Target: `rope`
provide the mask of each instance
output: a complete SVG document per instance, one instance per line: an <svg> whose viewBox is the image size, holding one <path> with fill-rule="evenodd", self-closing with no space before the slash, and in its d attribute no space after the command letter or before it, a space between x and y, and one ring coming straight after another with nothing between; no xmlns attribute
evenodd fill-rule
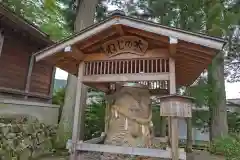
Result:
<svg viewBox="0 0 240 160"><path fill-rule="evenodd" d="M150 114L148 118L145 118L133 117L130 115L129 115L127 111L125 111L122 109L120 108L124 108L119 106L115 105L110 106L115 110L121 115L122 115L130 120L142 125L147 125L151 122L152 118L152 112L150 112Z"/></svg>

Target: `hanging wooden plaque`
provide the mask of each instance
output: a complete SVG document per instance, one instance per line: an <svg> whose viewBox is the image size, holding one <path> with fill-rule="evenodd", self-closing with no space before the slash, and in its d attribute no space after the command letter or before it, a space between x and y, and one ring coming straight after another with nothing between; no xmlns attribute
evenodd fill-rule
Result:
<svg viewBox="0 0 240 160"><path fill-rule="evenodd" d="M139 55L144 55L148 47L148 42L138 37L134 36L124 36L113 40L111 40L103 44L102 47L105 53L110 57L115 56L119 54L126 53L131 53Z"/></svg>

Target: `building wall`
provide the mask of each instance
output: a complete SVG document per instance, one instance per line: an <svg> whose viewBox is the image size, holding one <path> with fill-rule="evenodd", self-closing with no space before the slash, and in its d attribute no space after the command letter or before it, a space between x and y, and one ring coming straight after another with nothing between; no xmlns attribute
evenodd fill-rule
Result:
<svg viewBox="0 0 240 160"><path fill-rule="evenodd" d="M53 71L53 67L45 62L44 61L40 61L42 62L35 63L33 67L33 72L32 72L30 88L30 92L33 92L42 94L46 95L50 94L51 83Z"/></svg>
<svg viewBox="0 0 240 160"><path fill-rule="evenodd" d="M31 57L31 55L42 48L46 47L46 43L45 45L40 44L25 36L25 37L16 32L6 28L4 28L4 41L0 58L0 87L15 89L24 91L25 89L28 71L29 66ZM30 88L30 92L34 93L41 94L48 96L50 92L52 75L53 71L53 66L43 61L38 63L34 63L31 79Z"/></svg>
<svg viewBox="0 0 240 160"><path fill-rule="evenodd" d="M0 87L12 88L22 90L26 89L25 88L25 82L27 74L29 62L32 50L30 47L26 47L27 45L25 41L19 37L13 35L9 32L5 30L4 37L4 41L2 49L2 51L0 59Z"/></svg>
<svg viewBox="0 0 240 160"><path fill-rule="evenodd" d="M203 131L197 128L192 128L192 132L193 144L197 141L207 141L205 142L209 141L209 133L208 131L204 132L201 132ZM186 140L187 138L187 125L185 120L184 119L180 119L179 122L179 139L182 140Z"/></svg>

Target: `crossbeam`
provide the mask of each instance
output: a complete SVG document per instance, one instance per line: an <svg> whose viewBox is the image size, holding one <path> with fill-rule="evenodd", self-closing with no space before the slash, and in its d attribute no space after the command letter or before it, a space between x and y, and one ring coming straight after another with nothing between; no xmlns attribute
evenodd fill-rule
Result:
<svg viewBox="0 0 240 160"><path fill-rule="evenodd" d="M142 148L137 148L122 146L105 145L99 144L91 144L82 142L78 142L76 146L76 150L81 151L85 151L100 152L104 152L116 154L121 154L134 155L152 157L156 157L160 158L171 159L171 151L165 150L156 149ZM186 160L186 153L184 152L180 152L179 157L180 160ZM67 148L70 149L72 144L71 141L69 141L67 142Z"/></svg>
<svg viewBox="0 0 240 160"><path fill-rule="evenodd" d="M123 82L140 81L146 81L163 80L169 80L169 73L142 73L137 74L123 74L113 75L109 74L103 75L97 75L83 76L83 80L81 81L86 82L92 83L101 82Z"/></svg>

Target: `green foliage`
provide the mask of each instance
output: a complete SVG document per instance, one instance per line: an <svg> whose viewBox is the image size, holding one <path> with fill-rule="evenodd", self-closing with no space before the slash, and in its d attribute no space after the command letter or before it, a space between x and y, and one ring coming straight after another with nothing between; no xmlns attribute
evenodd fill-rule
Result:
<svg viewBox="0 0 240 160"><path fill-rule="evenodd" d="M49 34L50 38L54 40L58 40L63 38L71 34L71 33L66 23L65 17L63 15L62 9L60 3L54 3L55 7L52 8L44 7L44 5L52 5L53 1L54 0L51 0L46 4L41 1L31 0L3 0L3 4L8 7L18 15L24 18L28 21L31 22L41 29L45 33Z"/></svg>
<svg viewBox="0 0 240 160"><path fill-rule="evenodd" d="M105 110L105 105L102 103L93 103L87 107L85 111L85 117L86 115L85 122L85 128L84 139L87 140L97 137L99 137L104 130L105 122L104 124Z"/></svg>
<svg viewBox="0 0 240 160"><path fill-rule="evenodd" d="M229 132L232 133L240 133L240 113L234 112L228 112L228 124Z"/></svg>
<svg viewBox="0 0 240 160"><path fill-rule="evenodd" d="M154 128L154 134L156 135L160 135L160 131L161 127L160 129L161 125L159 124L161 124L160 109L160 107L156 105L157 106L153 105L155 106L152 106L152 120Z"/></svg>
<svg viewBox="0 0 240 160"><path fill-rule="evenodd" d="M226 159L227 160L239 160L240 158L240 135L232 135L230 136L222 137L214 140L213 144L211 145L210 150L212 153L217 154L223 155Z"/></svg>
<svg viewBox="0 0 240 160"><path fill-rule="evenodd" d="M195 102L197 106L196 107L200 108L204 106L208 106L208 103L209 93L210 95L209 90L209 85L208 85L206 77L202 76L200 77L199 78L197 84L191 86L186 89L184 94L195 98Z"/></svg>
<svg viewBox="0 0 240 160"><path fill-rule="evenodd" d="M101 134L104 130L104 122L105 110L105 106L103 102L103 98L104 94L93 89L89 89L88 94L88 100L90 104L86 107L85 114L85 120L84 125L85 123L85 128L84 139L87 140L91 139L92 138L100 136ZM61 105L60 106L60 112L59 121L60 119L60 118L64 101L65 92L65 88L60 88L54 92L53 99L53 104Z"/></svg>
<svg viewBox="0 0 240 160"><path fill-rule="evenodd" d="M62 106L64 101L65 93L65 88L59 88L59 89L54 91L53 96L52 103L58 105Z"/></svg>
<svg viewBox="0 0 240 160"><path fill-rule="evenodd" d="M193 126L199 128L200 130L201 128L203 132L206 131L208 131L209 127L208 122L209 124L209 119L210 115L209 111L205 111L197 110L199 111L194 111L192 114ZM227 112L227 116L228 128L229 133L240 133L240 113L234 112Z"/></svg>
<svg viewBox="0 0 240 160"><path fill-rule="evenodd" d="M59 88L59 89L54 91L52 99L52 103L58 105L60 105L58 118L58 122L60 122L61 117L64 103L65 92L65 88Z"/></svg>

